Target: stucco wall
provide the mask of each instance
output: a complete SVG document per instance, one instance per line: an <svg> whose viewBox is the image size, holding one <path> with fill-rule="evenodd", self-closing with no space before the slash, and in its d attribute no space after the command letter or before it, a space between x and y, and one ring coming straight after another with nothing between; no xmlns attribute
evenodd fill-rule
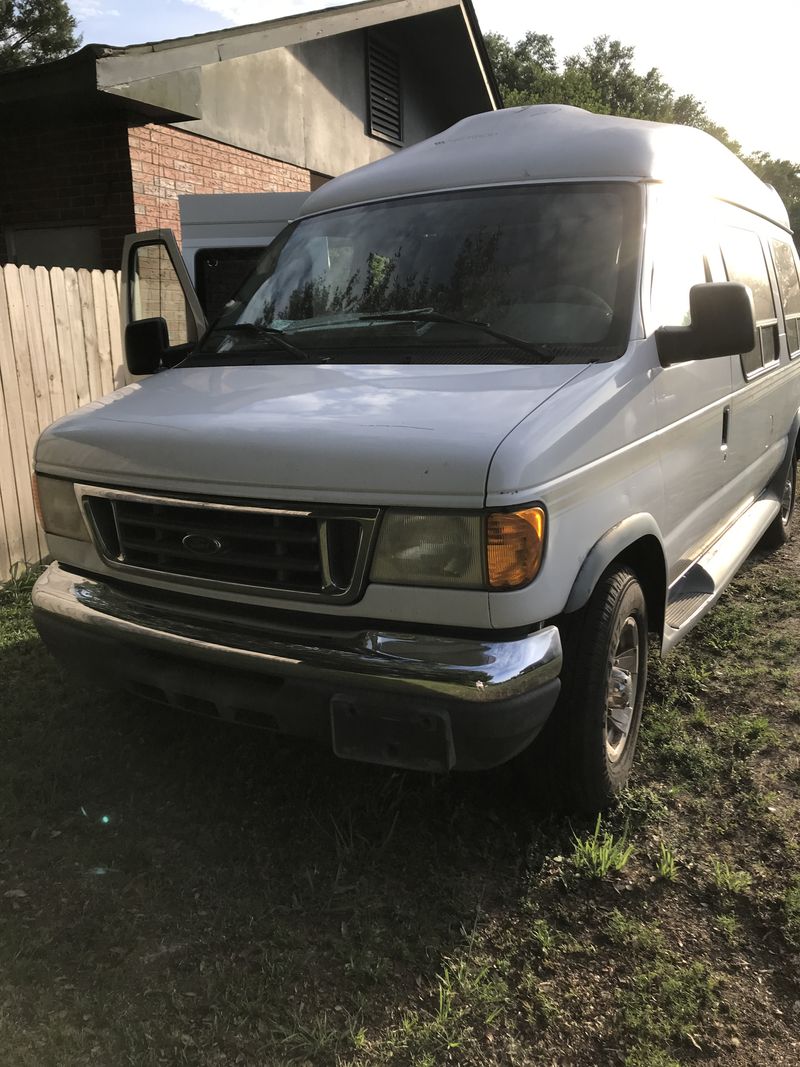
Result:
<svg viewBox="0 0 800 1067"><path fill-rule="evenodd" d="M202 67L199 73L201 119L178 124L183 129L271 155L332 177L383 157L397 150L390 144L367 133L366 38L362 31L241 57ZM438 100L411 64L404 49L399 47L403 80L405 143L410 144L437 133L443 126Z"/></svg>

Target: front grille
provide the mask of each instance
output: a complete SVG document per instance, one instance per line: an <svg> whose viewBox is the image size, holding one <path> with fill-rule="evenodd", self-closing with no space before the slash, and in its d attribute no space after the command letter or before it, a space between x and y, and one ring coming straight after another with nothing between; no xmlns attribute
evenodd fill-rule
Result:
<svg viewBox="0 0 800 1067"><path fill-rule="evenodd" d="M332 597L353 594L360 577L376 512L353 514L308 510L178 500L150 495L80 487L100 552L114 565L213 583L225 583L308 596Z"/></svg>

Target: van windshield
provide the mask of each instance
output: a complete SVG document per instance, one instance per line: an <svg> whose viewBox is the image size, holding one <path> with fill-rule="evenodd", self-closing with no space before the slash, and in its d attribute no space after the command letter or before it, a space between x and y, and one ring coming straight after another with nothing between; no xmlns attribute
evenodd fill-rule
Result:
<svg viewBox="0 0 800 1067"><path fill-rule="evenodd" d="M634 184L587 182L466 190L369 203L302 219L288 226L268 248L247 281L203 339L190 361L216 364L263 357L271 362L334 360L362 362L553 361L584 362L617 358L624 350L629 336L638 249L640 198Z"/></svg>

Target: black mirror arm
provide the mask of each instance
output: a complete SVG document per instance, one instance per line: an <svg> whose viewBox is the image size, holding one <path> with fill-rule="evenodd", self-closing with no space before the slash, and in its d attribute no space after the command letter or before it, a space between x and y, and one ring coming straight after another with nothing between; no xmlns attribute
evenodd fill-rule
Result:
<svg viewBox="0 0 800 1067"><path fill-rule="evenodd" d="M700 355L698 341L695 330L690 326L682 326L678 327L662 327L655 331L656 344L659 361L662 367L668 367L681 362L685 362L696 358Z"/></svg>
<svg viewBox="0 0 800 1067"><path fill-rule="evenodd" d="M165 369L169 369L178 365L190 355L195 346L195 342L191 342L169 347L162 355L161 363Z"/></svg>

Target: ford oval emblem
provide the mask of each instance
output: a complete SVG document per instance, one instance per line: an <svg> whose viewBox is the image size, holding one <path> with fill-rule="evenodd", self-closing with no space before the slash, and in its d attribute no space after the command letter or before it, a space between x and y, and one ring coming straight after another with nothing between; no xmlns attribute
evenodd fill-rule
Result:
<svg viewBox="0 0 800 1067"><path fill-rule="evenodd" d="M221 541L214 537L202 534L194 533L187 533L182 539L182 545L188 550L199 555L211 555L215 554L221 550L223 546Z"/></svg>

